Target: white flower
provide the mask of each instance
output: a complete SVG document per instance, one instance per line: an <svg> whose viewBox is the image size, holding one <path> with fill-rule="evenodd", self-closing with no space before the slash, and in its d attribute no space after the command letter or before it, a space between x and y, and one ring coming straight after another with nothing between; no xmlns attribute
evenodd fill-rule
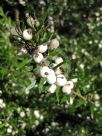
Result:
<svg viewBox="0 0 102 136"><path fill-rule="evenodd" d="M35 109L34 114L36 118L40 118L40 114L38 110L36 110Z"/></svg>
<svg viewBox="0 0 102 136"><path fill-rule="evenodd" d="M69 85L64 85L62 89L62 92L68 94L72 93L71 92L71 89Z"/></svg>
<svg viewBox="0 0 102 136"><path fill-rule="evenodd" d="M80 64L79 67L82 69L84 69L84 64Z"/></svg>
<svg viewBox="0 0 102 136"><path fill-rule="evenodd" d="M41 53L37 53L33 55L33 58L35 62L40 63L43 59L43 55Z"/></svg>
<svg viewBox="0 0 102 136"><path fill-rule="evenodd" d="M3 99L0 99L0 104L3 104Z"/></svg>
<svg viewBox="0 0 102 136"><path fill-rule="evenodd" d="M38 126L39 125L39 121L37 120L35 120L35 125Z"/></svg>
<svg viewBox="0 0 102 136"><path fill-rule="evenodd" d="M19 3L23 6L27 5L26 4L26 1L24 0L19 0Z"/></svg>
<svg viewBox="0 0 102 136"><path fill-rule="evenodd" d="M54 127L58 125L58 123L56 122L52 122L51 125L52 126Z"/></svg>
<svg viewBox="0 0 102 136"><path fill-rule="evenodd" d="M21 124L21 127L24 129L26 127L26 123L25 122Z"/></svg>
<svg viewBox="0 0 102 136"><path fill-rule="evenodd" d="M25 29L23 32L23 38L26 40L31 40L32 38L32 30L30 29Z"/></svg>
<svg viewBox="0 0 102 136"><path fill-rule="evenodd" d="M102 67L102 61L99 62L101 67Z"/></svg>
<svg viewBox="0 0 102 136"><path fill-rule="evenodd" d="M96 39L93 41L96 43L98 43L98 40Z"/></svg>
<svg viewBox="0 0 102 136"><path fill-rule="evenodd" d="M50 129L49 128L45 128L45 132L47 133Z"/></svg>
<svg viewBox="0 0 102 136"><path fill-rule="evenodd" d="M95 105L96 107L100 107L100 102L99 101L95 101Z"/></svg>
<svg viewBox="0 0 102 136"><path fill-rule="evenodd" d="M0 94L2 94L2 90L0 90Z"/></svg>
<svg viewBox="0 0 102 136"><path fill-rule="evenodd" d="M54 93L56 89L56 85L54 84L52 84L49 89L50 94L51 93Z"/></svg>
<svg viewBox="0 0 102 136"><path fill-rule="evenodd" d="M3 102L2 107L5 108L6 106L5 102L4 104Z"/></svg>
<svg viewBox="0 0 102 136"><path fill-rule="evenodd" d="M94 42L90 40L89 43L90 44L92 44Z"/></svg>
<svg viewBox="0 0 102 136"><path fill-rule="evenodd" d="M44 116L42 114L40 117L40 120L43 120L44 118Z"/></svg>
<svg viewBox="0 0 102 136"><path fill-rule="evenodd" d="M101 50L102 47L102 43L99 43L98 46Z"/></svg>
<svg viewBox="0 0 102 136"><path fill-rule="evenodd" d="M101 15L99 14L101 13L97 12L95 14L97 17Z"/></svg>
<svg viewBox="0 0 102 136"><path fill-rule="evenodd" d="M39 2L40 5L45 6L46 6L46 5L45 1L41 0Z"/></svg>
<svg viewBox="0 0 102 136"><path fill-rule="evenodd" d="M7 133L11 133L12 131L11 127L10 129L9 127L7 130Z"/></svg>
<svg viewBox="0 0 102 136"><path fill-rule="evenodd" d="M63 62L63 58L62 57L58 57L55 59L55 63L58 64L62 63Z"/></svg>
<svg viewBox="0 0 102 136"><path fill-rule="evenodd" d="M54 84L56 81L56 75L51 73L47 76L47 82L50 84Z"/></svg>
<svg viewBox="0 0 102 136"><path fill-rule="evenodd" d="M21 108L19 106L17 109L18 114L19 113L21 112Z"/></svg>
<svg viewBox="0 0 102 136"><path fill-rule="evenodd" d="M67 85L72 89L74 88L74 85L72 81L67 81Z"/></svg>
<svg viewBox="0 0 102 136"><path fill-rule="evenodd" d="M101 97L97 94L94 94L94 98L95 100L99 100L100 98Z"/></svg>
<svg viewBox="0 0 102 136"><path fill-rule="evenodd" d="M50 73L50 69L46 66L44 66L40 68L40 73L41 77L48 77L46 76Z"/></svg>
<svg viewBox="0 0 102 136"><path fill-rule="evenodd" d="M55 73L53 69L48 69L50 70L49 73L50 74L54 74L55 76Z"/></svg>
<svg viewBox="0 0 102 136"><path fill-rule="evenodd" d="M57 79L56 84L59 86L63 86L67 84L67 80L64 75L60 74L62 75L57 75Z"/></svg>
<svg viewBox="0 0 102 136"><path fill-rule="evenodd" d="M90 87L89 83L87 86L86 84L86 88L89 89Z"/></svg>
<svg viewBox="0 0 102 136"><path fill-rule="evenodd" d="M50 47L53 49L56 49L59 45L59 41L57 39L53 39L50 43Z"/></svg>
<svg viewBox="0 0 102 136"><path fill-rule="evenodd" d="M44 44L38 46L38 48L39 52L43 53L47 51L48 47L47 44L43 45Z"/></svg>
<svg viewBox="0 0 102 136"><path fill-rule="evenodd" d="M0 99L0 108L5 108L6 106L6 105L3 101L3 99Z"/></svg>
<svg viewBox="0 0 102 136"><path fill-rule="evenodd" d="M73 60L77 58L76 54L72 54L72 58Z"/></svg>
<svg viewBox="0 0 102 136"><path fill-rule="evenodd" d="M25 117L25 112L21 111L23 112L20 112L20 117L23 117L21 118Z"/></svg>

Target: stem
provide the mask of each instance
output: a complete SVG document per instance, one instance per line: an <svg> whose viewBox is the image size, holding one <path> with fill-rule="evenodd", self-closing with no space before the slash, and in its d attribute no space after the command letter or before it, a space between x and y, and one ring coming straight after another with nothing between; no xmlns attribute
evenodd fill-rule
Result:
<svg viewBox="0 0 102 136"><path fill-rule="evenodd" d="M74 91L72 91L73 94L79 97L85 101L86 102L87 102L87 98L78 93Z"/></svg>
<svg viewBox="0 0 102 136"><path fill-rule="evenodd" d="M61 66L64 62L61 63L56 66L52 68L54 69L54 70Z"/></svg>
<svg viewBox="0 0 102 136"><path fill-rule="evenodd" d="M19 15L19 10L17 9L15 9L15 17L17 24L18 31L19 31L21 35L22 33L20 26L20 22Z"/></svg>
<svg viewBox="0 0 102 136"><path fill-rule="evenodd" d="M95 106L94 102L93 102L89 100L85 97L78 93L73 90L72 93L77 96L84 100L85 102L89 102Z"/></svg>

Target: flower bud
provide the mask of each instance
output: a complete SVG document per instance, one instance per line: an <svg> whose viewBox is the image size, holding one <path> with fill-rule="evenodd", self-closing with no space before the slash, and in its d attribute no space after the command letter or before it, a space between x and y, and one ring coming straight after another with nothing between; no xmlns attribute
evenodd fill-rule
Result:
<svg viewBox="0 0 102 136"><path fill-rule="evenodd" d="M26 40L31 40L32 38L32 30L30 29L25 29L23 32L23 38Z"/></svg>
<svg viewBox="0 0 102 136"><path fill-rule="evenodd" d="M27 24L31 27L35 26L34 25L34 19L30 16L28 16L27 19Z"/></svg>
<svg viewBox="0 0 102 136"><path fill-rule="evenodd" d="M43 44L39 46L38 47L39 52L43 53L46 52L48 47L47 48L47 44L43 45Z"/></svg>
<svg viewBox="0 0 102 136"><path fill-rule="evenodd" d="M57 79L56 84L59 86L63 86L67 84L67 80L64 75L60 74L62 75L57 75Z"/></svg>
<svg viewBox="0 0 102 136"><path fill-rule="evenodd" d="M35 62L40 63L43 59L43 55L41 53L37 53L33 55L33 58Z"/></svg>
<svg viewBox="0 0 102 136"><path fill-rule="evenodd" d="M63 62L63 58L62 57L58 57L55 59L55 63L58 64L62 63Z"/></svg>
<svg viewBox="0 0 102 136"><path fill-rule="evenodd" d="M59 41L57 39L53 39L52 41L51 39L50 45L51 49L56 49L59 45Z"/></svg>
<svg viewBox="0 0 102 136"><path fill-rule="evenodd" d="M34 22L35 26L38 27L40 26L40 23L38 19L35 19Z"/></svg>
<svg viewBox="0 0 102 136"><path fill-rule="evenodd" d="M69 85L64 85L62 89L62 92L66 94L70 94L71 93L71 89Z"/></svg>

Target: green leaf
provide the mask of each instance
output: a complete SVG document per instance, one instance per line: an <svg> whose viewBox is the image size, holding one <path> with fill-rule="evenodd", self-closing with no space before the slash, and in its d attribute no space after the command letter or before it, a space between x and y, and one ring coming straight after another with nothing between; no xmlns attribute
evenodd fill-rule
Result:
<svg viewBox="0 0 102 136"><path fill-rule="evenodd" d="M2 6L1 8L0 6L0 16L4 17L5 16L3 10Z"/></svg>
<svg viewBox="0 0 102 136"><path fill-rule="evenodd" d="M60 103L60 97L59 92L59 88L57 86L56 93L55 92L58 104Z"/></svg>
<svg viewBox="0 0 102 136"><path fill-rule="evenodd" d="M45 80L44 78L41 78L40 81L38 88L39 88L39 89L40 94L43 90L43 88Z"/></svg>
<svg viewBox="0 0 102 136"><path fill-rule="evenodd" d="M22 61L18 66L19 67L15 69L18 70L19 70L23 68L26 64L30 63L32 59L26 59Z"/></svg>
<svg viewBox="0 0 102 136"><path fill-rule="evenodd" d="M25 91L28 91L32 89L32 87L33 89L35 85L35 81L33 81L26 89Z"/></svg>
<svg viewBox="0 0 102 136"><path fill-rule="evenodd" d="M70 96L71 95L66 95L61 99L61 103L66 102L64 101L69 100Z"/></svg>

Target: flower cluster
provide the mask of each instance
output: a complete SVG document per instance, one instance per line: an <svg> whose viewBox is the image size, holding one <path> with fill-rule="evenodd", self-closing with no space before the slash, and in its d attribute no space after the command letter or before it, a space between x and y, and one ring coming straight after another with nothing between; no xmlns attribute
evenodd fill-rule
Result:
<svg viewBox="0 0 102 136"><path fill-rule="evenodd" d="M47 52L47 51L49 48L53 50L53 49L57 49L59 46L59 40L56 38L51 40L47 43L42 44L36 47L38 48L34 51L34 52L32 56L34 61L40 65L40 72L39 72L41 77L44 78L45 78L46 82L50 85L51 85L49 89L50 94L51 93L54 93L57 87L58 85L58 87L62 87L62 92L66 94L70 94L73 88L74 88L74 84L73 81L68 81L65 76L62 72L60 68L59 64L63 63L63 58L61 57L55 57L54 59L55 63L51 64L54 66L51 67L47 66L46 63L46 58L44 57L44 53ZM30 29L25 29L23 32L23 38L26 40L31 40L33 36L32 35L32 30ZM56 67L58 68L54 70L54 67Z"/></svg>

